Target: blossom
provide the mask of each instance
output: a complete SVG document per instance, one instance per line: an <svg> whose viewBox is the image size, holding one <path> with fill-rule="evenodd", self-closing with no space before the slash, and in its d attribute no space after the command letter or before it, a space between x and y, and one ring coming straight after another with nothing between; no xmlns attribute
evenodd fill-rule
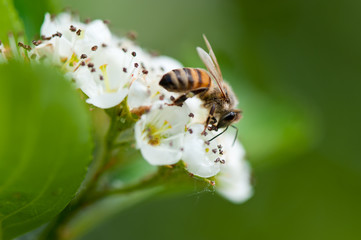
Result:
<svg viewBox="0 0 361 240"><path fill-rule="evenodd" d="M178 95L167 91L158 84L162 76L173 69L181 68L183 65L176 60L166 56L158 56L156 57L149 57L148 60L149 64L146 71L147 73L145 77L136 79L131 85L129 90L128 103L130 109L138 108L144 106L151 106L155 102L159 101L163 101L166 103L171 103L170 99L172 95L173 97Z"/></svg>
<svg viewBox="0 0 361 240"><path fill-rule="evenodd" d="M145 160L146 160L153 165L168 165L177 163L181 159L183 150L185 127L189 120L188 113L190 112L186 104L181 107L171 106L165 106L161 103L155 103L152 107L149 113L143 114L140 120L135 125L135 137L137 145L141 152Z"/></svg>
<svg viewBox="0 0 361 240"><path fill-rule="evenodd" d="M251 172L250 167L248 163L245 159L245 150L239 141L237 140L233 146L233 138L234 138L231 134L225 133L219 137L219 141L222 143L222 147L224 154L225 164L220 165L221 171L216 177L216 191L222 196L231 201L235 203L240 203L245 201L251 197L253 193L251 183Z"/></svg>
<svg viewBox="0 0 361 240"><path fill-rule="evenodd" d="M99 108L108 108L113 107L121 103L128 93L128 86L131 81L134 80L143 75L140 69L134 65L139 59L134 52L126 53L119 48L110 46L99 49L90 57L84 59L84 66L81 66L74 72L73 77L76 81L78 86L88 97L87 102ZM87 63L85 67L85 62Z"/></svg>

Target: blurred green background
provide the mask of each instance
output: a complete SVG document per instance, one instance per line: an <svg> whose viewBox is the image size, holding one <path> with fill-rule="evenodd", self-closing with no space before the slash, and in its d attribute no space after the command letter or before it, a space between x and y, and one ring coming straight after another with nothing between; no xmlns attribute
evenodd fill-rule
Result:
<svg viewBox="0 0 361 240"><path fill-rule="evenodd" d="M113 32L122 35L131 30L138 32L138 43L142 46L180 60L185 66L202 67L195 50L196 45L205 47L200 34L205 33L212 44L221 66L224 76L234 87L240 101L240 106L244 111L244 118L238 125L240 129L240 138L248 151L248 157L254 168L255 194L249 201L241 205L234 205L212 193L201 192L173 198L153 200L118 214L88 234L82 239L361 239L361 193L360 124L361 34L360 30L361 16L361 2L357 0L331 1L297 0L293 1L281 0L266 1L238 0L228 1L214 0L152 1L142 0L104 1L86 0L62 0L61 4L79 12L82 19L89 17L111 20L110 26Z"/></svg>
<svg viewBox="0 0 361 240"><path fill-rule="evenodd" d="M270 1L232 0L227 1L215 0L180 1L170 0L154 1L140 0L104 1L86 0L60 0L59 5L77 11L82 19L99 18L110 20L111 30L121 36L132 30L138 33L138 43L144 47L178 59L187 67L203 67L195 51L196 46L205 47L200 34L205 33L210 41L221 65L225 79L231 83L240 101L239 105L244 111L244 118L238 125L240 129L240 139L246 147L254 172L255 195L243 205L234 205L212 193L204 192L153 200L139 205L120 213L114 213L114 217L90 232L83 239L361 239L361 182L360 135L361 115L360 110L361 96L360 92L361 66L361 2L357 0L333 1L297 0L293 1L279 0ZM40 12L49 6L39 6L34 13L42 19ZM30 27L31 35L36 29ZM22 9L28 9L27 2Z"/></svg>

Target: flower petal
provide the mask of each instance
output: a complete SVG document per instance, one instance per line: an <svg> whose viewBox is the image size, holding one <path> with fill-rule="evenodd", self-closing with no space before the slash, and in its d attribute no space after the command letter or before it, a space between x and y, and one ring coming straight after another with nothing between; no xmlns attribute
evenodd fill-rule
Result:
<svg viewBox="0 0 361 240"><path fill-rule="evenodd" d="M207 139L212 137L211 132L206 139L201 133L205 127L200 124L190 125L189 129L191 129L192 134L188 132L185 137L184 152L182 156L182 160L186 163L188 171L195 175L206 178L214 176L220 171L220 161L216 162L217 158L221 157L218 152L217 146L217 142L214 140L208 144L206 144ZM211 150L217 149L216 154Z"/></svg>

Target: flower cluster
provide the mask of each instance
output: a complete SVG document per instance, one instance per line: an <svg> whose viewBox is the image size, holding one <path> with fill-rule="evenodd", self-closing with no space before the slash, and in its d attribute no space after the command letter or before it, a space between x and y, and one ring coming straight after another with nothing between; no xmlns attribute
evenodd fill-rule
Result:
<svg viewBox="0 0 361 240"><path fill-rule="evenodd" d="M189 174L204 178L213 178L210 182L216 186L216 190L220 194L234 202L241 202L250 197L252 190L250 183L250 168L244 159L245 155L244 149L238 141L233 145L233 136L226 133L219 137L209 141L216 134L213 130L202 134L205 120L210 110L203 106L202 101L196 97L190 98L180 107L171 104L178 94L169 92L158 84L164 74L173 69L183 67L178 61L165 56L153 56L126 38L119 38L111 34L106 22L99 20L90 21L83 23L67 12L54 17L47 13L41 29L41 40L33 41L34 47L29 53L30 59L49 61L53 64L57 65L69 76L88 98L86 102L102 109L115 107L127 97L127 101L130 111L138 115L139 119L134 126L136 146L141 152L145 160L154 165L171 165L183 160Z"/></svg>

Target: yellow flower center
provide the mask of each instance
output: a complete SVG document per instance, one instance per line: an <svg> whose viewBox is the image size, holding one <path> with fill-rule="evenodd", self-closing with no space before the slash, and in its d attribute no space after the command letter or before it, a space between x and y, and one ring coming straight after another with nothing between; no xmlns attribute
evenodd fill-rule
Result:
<svg viewBox="0 0 361 240"><path fill-rule="evenodd" d="M155 146L160 145L161 139L163 139L167 138L167 133L166 135L165 131L172 128L168 121L164 121L163 125L159 128L151 124L147 124L144 130L143 129L143 133L146 136L143 138L148 140L148 144Z"/></svg>

